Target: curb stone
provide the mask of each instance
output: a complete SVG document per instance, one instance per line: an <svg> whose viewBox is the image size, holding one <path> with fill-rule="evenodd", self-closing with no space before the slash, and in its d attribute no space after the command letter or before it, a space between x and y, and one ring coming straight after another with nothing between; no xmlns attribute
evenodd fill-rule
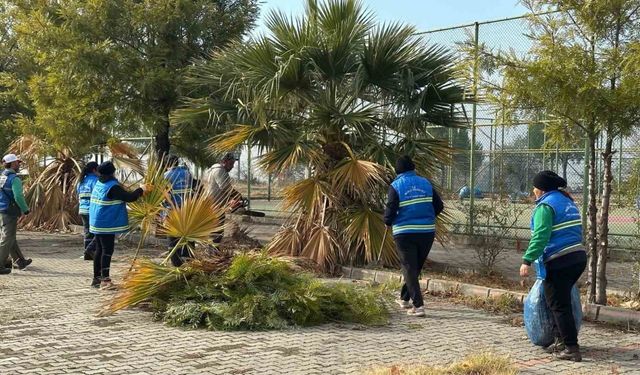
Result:
<svg viewBox="0 0 640 375"><path fill-rule="evenodd" d="M473 296L485 298L495 298L506 294L511 295L518 299L520 303L524 303L527 294L496 288L492 288L471 284L462 283L446 280L427 278L419 280L421 288L426 291L435 292L447 292L456 291L466 296ZM640 311L636 311L617 307L596 305L597 304L582 303L583 318L601 322L624 324L631 326L640 326ZM353 267L342 267L343 277L359 280L381 282L385 282L390 280L397 281L402 281L402 276L399 272L370 270Z"/></svg>

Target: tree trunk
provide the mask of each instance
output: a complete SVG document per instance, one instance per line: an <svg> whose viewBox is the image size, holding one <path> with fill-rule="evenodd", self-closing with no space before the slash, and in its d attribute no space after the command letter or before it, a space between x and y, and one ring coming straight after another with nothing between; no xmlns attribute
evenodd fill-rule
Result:
<svg viewBox="0 0 640 375"><path fill-rule="evenodd" d="M596 297L596 271L598 262L597 241L597 204L596 200L597 195L596 182L596 163L597 165L595 144L596 138L594 133L589 136L589 194L588 217L587 225L588 227L588 232L586 240L587 250L589 257L588 271L589 279L588 301L594 304Z"/></svg>
<svg viewBox="0 0 640 375"><path fill-rule="evenodd" d="M569 157L568 155L564 155L566 156L562 158L562 173L563 179L567 180L567 173L569 161Z"/></svg>
<svg viewBox="0 0 640 375"><path fill-rule="evenodd" d="M164 156L169 154L170 150L170 141L169 137L170 125L167 115L167 117L161 120L162 121L157 128L154 136L155 144L155 150L156 154L160 159Z"/></svg>
<svg viewBox="0 0 640 375"><path fill-rule="evenodd" d="M612 190L612 183L613 178L612 167L612 158L614 153L612 150L613 138L608 132L605 149L602 155L604 164L603 169L602 192L602 197L600 215L598 225L598 257L596 273L596 295L595 300L597 304L606 305L607 301L606 292L607 281L606 274L606 267L608 255L608 234L609 230L608 221L610 201Z"/></svg>

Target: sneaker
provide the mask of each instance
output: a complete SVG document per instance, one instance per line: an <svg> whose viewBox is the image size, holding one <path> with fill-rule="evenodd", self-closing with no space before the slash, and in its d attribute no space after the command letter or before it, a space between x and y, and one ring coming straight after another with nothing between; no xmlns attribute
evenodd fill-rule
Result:
<svg viewBox="0 0 640 375"><path fill-rule="evenodd" d="M567 346L564 350L560 352L555 354L558 359L564 360L568 360L576 362L581 362L582 360L581 352L580 351L579 346Z"/></svg>
<svg viewBox="0 0 640 375"><path fill-rule="evenodd" d="M0 275L7 275L11 273L12 271L12 269L10 268L0 268Z"/></svg>
<svg viewBox="0 0 640 375"><path fill-rule="evenodd" d="M407 313L409 316L420 317L424 317L425 315L424 305L420 307L414 307L407 311Z"/></svg>
<svg viewBox="0 0 640 375"><path fill-rule="evenodd" d="M100 288L101 286L101 280L99 278L95 278L92 280L91 287L96 288Z"/></svg>
<svg viewBox="0 0 640 375"><path fill-rule="evenodd" d="M412 304L410 301L401 300L403 299L400 299L396 300L396 302L400 307L404 309L408 309L414 306Z"/></svg>
<svg viewBox="0 0 640 375"><path fill-rule="evenodd" d="M18 259L16 263L18 267L18 269L22 270L24 269L32 263L32 259Z"/></svg>
<svg viewBox="0 0 640 375"><path fill-rule="evenodd" d="M100 286L100 290L107 290L111 291L113 290L117 290L117 286L116 285L112 283L110 279L105 279L101 281Z"/></svg>

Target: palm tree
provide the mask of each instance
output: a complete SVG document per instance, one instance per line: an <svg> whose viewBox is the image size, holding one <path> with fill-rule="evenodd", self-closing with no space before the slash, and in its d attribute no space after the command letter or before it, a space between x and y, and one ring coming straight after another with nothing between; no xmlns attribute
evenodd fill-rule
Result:
<svg viewBox="0 0 640 375"><path fill-rule="evenodd" d="M202 121L203 117L221 133L211 144L216 152L231 150L245 144L265 152L260 165L268 172L279 173L298 165L308 165L312 172L310 177L284 190L284 207L293 209L292 221L278 233L268 247L271 252L311 257L328 270L333 264L372 262L382 250L381 262L388 265L398 262L390 236L384 236L386 230L381 216L387 185L392 176L392 166L397 156L407 153L413 156L421 173L431 176L451 158L447 142L430 136L430 126L462 126L456 106L465 99L465 90L456 81L452 55L442 47L425 45L415 34L414 28L396 23L379 25L358 0L329 0L322 2L307 0L305 15L292 19L280 12L272 12L265 21L270 33L247 41L239 41L198 64L191 70L189 80L193 93L173 115L174 123L184 126Z"/></svg>

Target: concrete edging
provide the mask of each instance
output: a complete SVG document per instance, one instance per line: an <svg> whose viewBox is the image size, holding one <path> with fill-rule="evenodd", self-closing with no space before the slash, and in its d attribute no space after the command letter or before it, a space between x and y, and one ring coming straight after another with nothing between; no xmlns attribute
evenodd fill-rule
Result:
<svg viewBox="0 0 640 375"><path fill-rule="evenodd" d="M421 288L426 291L437 292L451 292L455 291L466 296L472 296L484 298L495 298L507 294L514 296L523 304L526 294L497 288L492 288L446 280L427 278L420 280ZM623 324L630 326L636 326L640 325L640 311L636 311L617 307L596 305L596 304L583 303L583 318L590 320L610 323ZM342 267L342 271L343 277L352 279L378 282L393 281L402 281L402 276L399 272L395 272L378 270L370 270L353 267Z"/></svg>

